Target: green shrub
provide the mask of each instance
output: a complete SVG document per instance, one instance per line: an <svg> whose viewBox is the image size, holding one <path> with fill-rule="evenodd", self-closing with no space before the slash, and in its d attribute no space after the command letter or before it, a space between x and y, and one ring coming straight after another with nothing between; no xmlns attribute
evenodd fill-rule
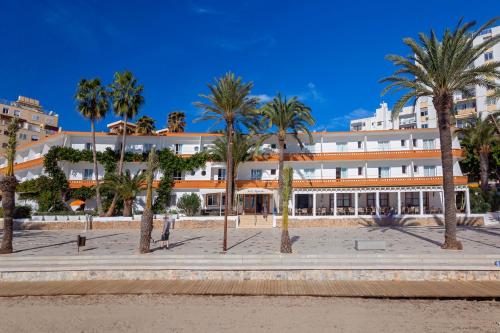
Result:
<svg viewBox="0 0 500 333"><path fill-rule="evenodd" d="M177 207L182 211L188 216L192 216L196 215L199 211L201 206L201 201L199 197L196 193L193 193L189 194L185 194L181 196L177 203Z"/></svg>
<svg viewBox="0 0 500 333"><path fill-rule="evenodd" d="M31 216L32 209L30 206L26 206L22 205L20 206L16 206L14 210L14 218L17 219L30 218ZM3 209L4 208L0 207L0 217L3 217Z"/></svg>
<svg viewBox="0 0 500 333"><path fill-rule="evenodd" d="M475 188L477 189L470 189L470 196L471 212L474 213L485 213L491 210L491 206L488 199L488 193L484 194L480 188Z"/></svg>

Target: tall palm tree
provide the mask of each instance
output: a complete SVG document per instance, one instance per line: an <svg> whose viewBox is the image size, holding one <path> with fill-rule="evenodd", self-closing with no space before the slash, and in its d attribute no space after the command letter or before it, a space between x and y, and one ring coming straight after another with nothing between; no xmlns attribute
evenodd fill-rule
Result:
<svg viewBox="0 0 500 333"><path fill-rule="evenodd" d="M96 149L95 122L103 119L106 115L109 109L108 94L105 87L101 85L100 79L95 78L90 80L83 79L78 83L77 90L75 97L77 101L77 109L85 118L89 119L91 124L92 140L93 166L93 171L96 184L95 188L96 194L96 202L99 216L103 216L104 214L100 192L100 185L98 173L98 167Z"/></svg>
<svg viewBox="0 0 500 333"><path fill-rule="evenodd" d="M462 136L463 142L471 146L475 154L479 155L480 170L481 188L484 192L488 190L489 166L489 155L494 144L500 144L500 134L489 116L484 119L480 116L477 116L467 121L468 126L456 130L457 134ZM492 114L492 118L496 116Z"/></svg>
<svg viewBox="0 0 500 333"><path fill-rule="evenodd" d="M283 212L283 200L281 199L283 194L283 178L284 158L285 143L288 132L303 148L303 143L298 133L302 132L308 136L310 144L314 141L309 128L315 121L311 114L311 109L299 101L297 97L289 99L283 97L278 93L276 97L271 101L262 107L261 111L262 117L262 125L270 132L267 136L275 137L278 141L279 153L279 202L279 212Z"/></svg>
<svg viewBox="0 0 500 333"><path fill-rule="evenodd" d="M420 32L418 42L411 38L406 38L402 41L410 48L412 55L406 56L390 55L386 58L399 67L392 76L382 79L381 82L391 83L384 89L383 94L389 91L397 92L401 91L405 92L396 103L393 110L393 116L396 116L405 104L414 99L414 103L420 98L431 97L437 113L441 147L441 155L443 171L443 183L445 214L445 239L442 249L462 249L462 244L456 239L456 218L455 191L453 173L452 139L451 126L453 103L453 95L455 91L467 91L467 87L480 86L499 86L493 81L500 78L500 62L496 61L488 62L475 67L474 62L487 50L500 41L500 34L474 45L474 41L484 30L490 28L498 19L494 19L489 21L474 32L469 32L476 22L462 24L462 19L453 31L447 29L440 40L432 29L429 36Z"/></svg>
<svg viewBox="0 0 500 333"><path fill-rule="evenodd" d="M288 206L290 197L292 193L293 187L293 170L290 166L283 169L283 193L282 200L283 204L282 219L282 233L280 251L282 253L292 253L292 246L291 241L289 236L288 225Z"/></svg>
<svg viewBox="0 0 500 333"><path fill-rule="evenodd" d="M133 203L135 199L139 193L143 188L143 184L146 178L146 174L140 171L131 176L131 171L127 170L122 174L114 173L108 176L103 185L104 189L114 190L117 194L120 199L124 201L123 216L128 217L132 216L132 209Z"/></svg>
<svg viewBox="0 0 500 333"><path fill-rule="evenodd" d="M148 135L152 135L155 130L155 121L153 118L146 116L142 116L137 120L136 125L136 132L137 134Z"/></svg>
<svg viewBox="0 0 500 333"><path fill-rule="evenodd" d="M147 187L146 192L146 201L144 210L142 216L141 221L141 225L139 249L140 253L146 253L150 252L150 244L151 234L153 227L153 213L152 209L153 191L153 186L154 174L158 166L158 156L154 148L149 153L147 168L145 176L146 180Z"/></svg>
<svg viewBox="0 0 500 333"><path fill-rule="evenodd" d="M129 70L122 73L117 72L114 76L114 81L111 85L111 93L113 109L115 114L123 117L124 125L124 129L122 132L122 136L120 152L120 159L118 165L118 174L122 174L125 153L127 130L127 120L134 117L138 114L139 109L144 103L144 98L142 95L144 89L142 85L139 85L137 80ZM106 215L111 216L115 208L118 197L116 193Z"/></svg>
<svg viewBox="0 0 500 333"><path fill-rule="evenodd" d="M181 111L174 111L170 113L169 113L167 121L167 127L170 133L171 132L176 133L180 132L184 132L186 126L185 117L185 113Z"/></svg>
<svg viewBox="0 0 500 333"><path fill-rule="evenodd" d="M249 96L253 85L252 81L244 84L241 77L235 77L234 73L229 72L221 78L215 79L214 84L207 84L210 91L209 95L202 94L199 96L207 100L207 102L196 102L194 105L203 110L203 115L195 121L211 120L215 121L214 125L225 122L228 139L227 152L227 172L224 227L223 251L227 251L227 220L229 212L232 211L232 201L233 195L232 190L233 186L231 183L233 179L233 133L235 125L244 124L257 115L255 111L259 100Z"/></svg>
<svg viewBox="0 0 500 333"><path fill-rule="evenodd" d="M18 182L14 173L14 162L15 158L17 141L16 139L19 126L19 118L13 118L8 127L7 132L9 138L6 152L7 162L7 168L5 174L1 180L0 178L0 190L2 194L3 222L3 236L0 248L0 254L8 254L13 252L13 247L12 243L13 239L13 223L15 204L15 193Z"/></svg>

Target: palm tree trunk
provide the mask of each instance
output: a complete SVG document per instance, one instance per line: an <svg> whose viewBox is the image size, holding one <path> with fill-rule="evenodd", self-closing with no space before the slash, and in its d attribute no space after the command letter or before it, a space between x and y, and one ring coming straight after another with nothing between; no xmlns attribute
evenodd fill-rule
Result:
<svg viewBox="0 0 500 333"><path fill-rule="evenodd" d="M132 211L133 199L125 199L124 201L123 216L125 217L129 217L133 216L132 213Z"/></svg>
<svg viewBox="0 0 500 333"><path fill-rule="evenodd" d="M0 182L0 190L2 193L3 221L3 237L2 242L0 248L0 254L8 254L13 252L13 247L12 243L13 239L13 219L15 204L15 192L17 184L17 179L13 176L5 176Z"/></svg>
<svg viewBox="0 0 500 333"><path fill-rule="evenodd" d="M445 249L462 250L462 243L456 239L456 229L457 225L456 216L455 188L454 183L453 167L452 144L452 137L450 125L451 123L451 113L453 98L452 94L444 94L433 98L433 103L437 112L440 138L441 153L443 176L444 207L445 229L445 241L441 248Z"/></svg>
<svg viewBox="0 0 500 333"><path fill-rule="evenodd" d="M151 235L153 227L153 213L151 207L145 207L141 218L140 241L139 248L139 252L142 254L150 252L150 245Z"/></svg>
<svg viewBox="0 0 500 333"><path fill-rule="evenodd" d="M278 139L279 147L279 158L278 179L278 188L279 186L278 197L279 209L278 213L281 213L283 216L283 195L284 181L283 177L284 161L284 152L285 138L280 138Z"/></svg>
<svg viewBox="0 0 500 333"><path fill-rule="evenodd" d="M232 184L233 180L233 127L233 123L229 121L227 124L228 142L226 164L227 171L226 180L226 190L224 220L223 250L224 252L227 251L228 215L231 210L232 212L232 204L233 188Z"/></svg>
<svg viewBox="0 0 500 333"><path fill-rule="evenodd" d="M288 203L285 203L281 202L282 205L284 209L282 212L282 230L281 241L280 252L283 253L292 253L292 246L289 234L288 227Z"/></svg>
<svg viewBox="0 0 500 333"><path fill-rule="evenodd" d="M118 166L118 174L122 175L124 161L125 149L126 142L127 122L127 113L125 113L124 116L124 127L122 135L122 141L120 151L120 158ZM111 203L106 215L107 216L109 217L112 216L116 206L118 198L118 194L116 192Z"/></svg>
<svg viewBox="0 0 500 333"><path fill-rule="evenodd" d="M95 126L93 118L91 121L91 126L93 145L92 144L93 152L93 168L96 185L96 202L99 216L104 216L101 197L100 192L100 185L98 173L98 167L97 160L96 147Z"/></svg>
<svg viewBox="0 0 500 333"><path fill-rule="evenodd" d="M479 153L480 161L480 168L481 188L484 194L488 191L489 168L489 163L488 152L482 149L481 149Z"/></svg>

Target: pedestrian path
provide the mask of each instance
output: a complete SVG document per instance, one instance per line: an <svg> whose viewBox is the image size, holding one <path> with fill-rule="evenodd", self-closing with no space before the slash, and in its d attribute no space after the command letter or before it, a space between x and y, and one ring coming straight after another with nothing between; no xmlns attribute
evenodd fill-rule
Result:
<svg viewBox="0 0 500 333"><path fill-rule="evenodd" d="M132 281L61 281L39 282L8 282L0 283L0 297L27 296L58 296L62 295L149 294L194 295L283 296L315 296L391 298L459 298L492 299L500 297L500 282L486 281L452 281L448 282L438 281L429 282L417 281L292 281L222 281L152 280L148 281L134 280Z"/></svg>

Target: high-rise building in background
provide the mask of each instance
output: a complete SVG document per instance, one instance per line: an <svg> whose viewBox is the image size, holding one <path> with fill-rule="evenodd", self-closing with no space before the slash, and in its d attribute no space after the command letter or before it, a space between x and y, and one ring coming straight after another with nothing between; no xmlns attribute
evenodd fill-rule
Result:
<svg viewBox="0 0 500 333"><path fill-rule="evenodd" d="M408 106L403 109L398 116L392 119L392 113L389 109L386 103L382 103L380 108L377 109L373 117L351 120L350 125L351 131L368 130L391 129L426 128L431 128L436 127L437 123L436 111L432 102L432 97L425 97L418 100L415 106ZM494 93L493 87L470 86L465 92L455 92L454 97L454 114L457 127L463 127L468 119L478 115L484 118L488 116L492 112L500 110L500 98L493 97ZM489 62L500 61L500 43L483 53L475 62L473 66L477 67ZM495 36L500 34L500 25L486 30L473 41L475 46Z"/></svg>
<svg viewBox="0 0 500 333"><path fill-rule="evenodd" d="M17 101L11 102L0 99L0 130L2 134L0 137L0 152L4 152L8 142L7 131L8 126L13 117L17 117L20 121L20 127L17 138L18 144L22 144L33 141L37 141L46 136L57 133L59 129L58 124L58 115L51 111L45 111L38 100L22 96L19 96Z"/></svg>

